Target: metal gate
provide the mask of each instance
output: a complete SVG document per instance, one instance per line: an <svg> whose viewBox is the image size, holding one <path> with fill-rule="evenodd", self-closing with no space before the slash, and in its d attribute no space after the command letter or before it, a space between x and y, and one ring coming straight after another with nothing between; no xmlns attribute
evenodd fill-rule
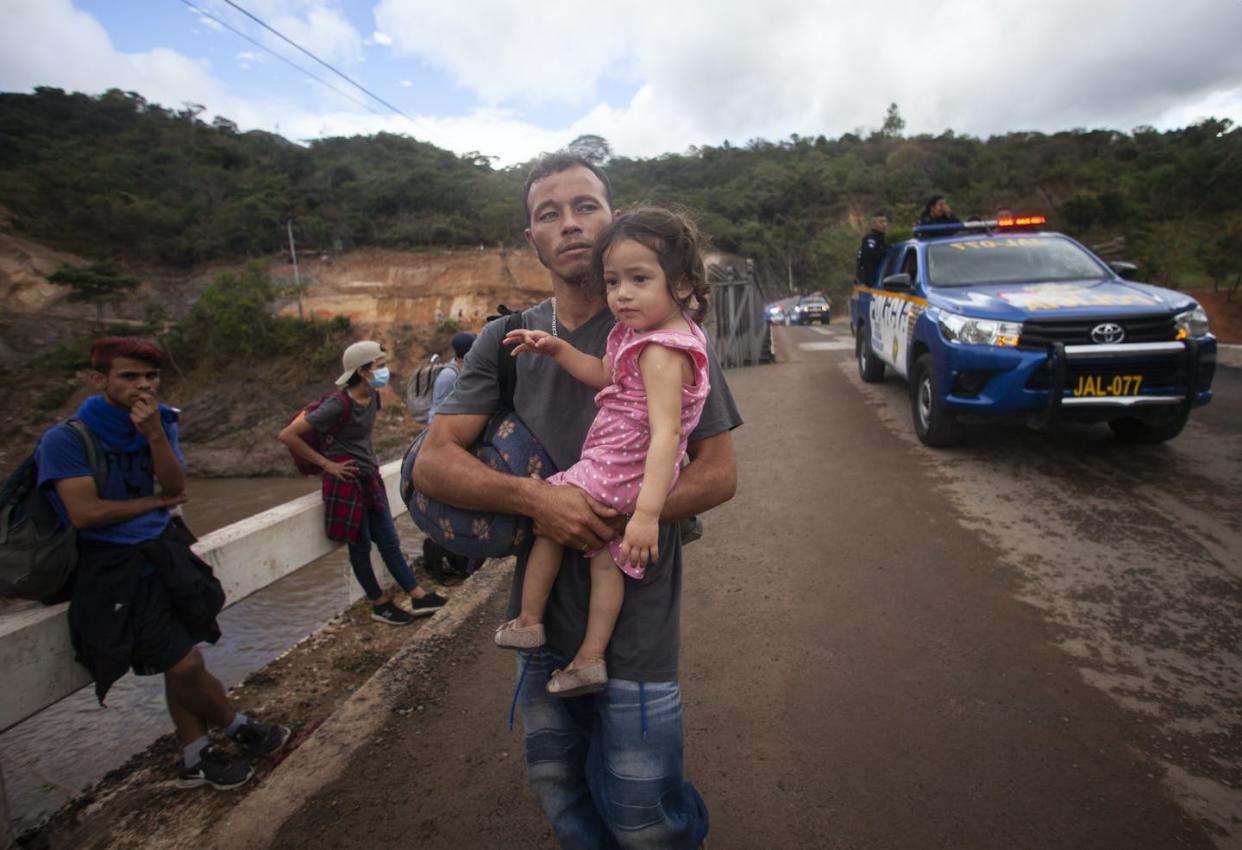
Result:
<svg viewBox="0 0 1242 850"><path fill-rule="evenodd" d="M769 359L767 341L770 330L765 316L762 295L753 277L711 282L710 312L705 323L705 329L712 340L722 369L756 365Z"/></svg>

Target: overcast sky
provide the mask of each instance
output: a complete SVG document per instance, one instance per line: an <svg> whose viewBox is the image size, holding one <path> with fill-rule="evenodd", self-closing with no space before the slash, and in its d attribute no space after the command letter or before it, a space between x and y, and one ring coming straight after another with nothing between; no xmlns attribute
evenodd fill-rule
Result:
<svg viewBox="0 0 1242 850"><path fill-rule="evenodd" d="M648 157L701 145L841 133L878 128L889 102L898 103L909 133L953 131L983 136L1010 131L1184 126L1211 115L1242 122L1242 0L1045 0L1041 2L891 0L868 4L827 0L641 0L553 3L536 0L234 0L241 6L410 116L396 115L221 0L157 0L0 0L0 90L24 92L46 85L96 94L114 86L174 109L192 101L247 128L274 131L295 140L386 131L411 135L461 153L474 150L512 164L591 132L606 137L620 155ZM205 15L204 11L341 90L333 91Z"/></svg>

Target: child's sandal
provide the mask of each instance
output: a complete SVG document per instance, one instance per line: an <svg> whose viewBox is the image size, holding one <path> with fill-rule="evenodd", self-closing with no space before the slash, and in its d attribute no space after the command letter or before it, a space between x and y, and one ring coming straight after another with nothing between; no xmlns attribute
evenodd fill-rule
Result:
<svg viewBox="0 0 1242 850"><path fill-rule="evenodd" d="M521 650L531 650L541 648L545 643L545 633L543 624L537 624L527 627L518 626L518 620L514 619L503 624L496 630L494 640L497 647Z"/></svg>
<svg viewBox="0 0 1242 850"><path fill-rule="evenodd" d="M554 670L545 689L550 695L567 698L603 692L607 686L608 677L605 662L601 660L579 668Z"/></svg>

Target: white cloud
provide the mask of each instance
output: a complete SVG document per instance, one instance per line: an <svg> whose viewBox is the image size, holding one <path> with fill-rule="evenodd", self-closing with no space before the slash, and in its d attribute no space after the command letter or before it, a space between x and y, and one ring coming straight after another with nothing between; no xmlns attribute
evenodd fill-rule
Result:
<svg viewBox="0 0 1242 850"><path fill-rule="evenodd" d="M203 103L210 99L223 99L223 93L211 76L209 66L164 48L130 54L116 52L105 29L90 15L73 9L69 0L36 0L25 3L21 12L10 15L6 26L0 30L0 82L4 89L20 91L43 85L95 93L111 88L138 91L148 99L176 107L185 99Z"/></svg>
<svg viewBox="0 0 1242 850"><path fill-rule="evenodd" d="M378 31L374 31L371 37L371 42L384 46L391 46L393 43L393 39L385 33Z"/></svg>
<svg viewBox="0 0 1242 850"><path fill-rule="evenodd" d="M371 42L389 36L394 50L370 54L374 87L420 88L415 64L439 67L455 83L477 92L483 105L460 104L457 117L375 115L311 82L273 94L269 88L232 92L214 78L212 65L163 48L128 54L117 50L100 24L66 0L19 0L0 36L0 88L19 91L46 84L98 94L109 86L134 91L171 108L195 101L247 128L276 129L293 139L385 131L408 134L459 152L478 150L508 164L563 145L582 133L602 134L622 155L653 156L695 145L845 132L879 126L888 102L897 101L912 133L954 131L982 135L1021 129L1054 130L1075 127L1181 126L1212 114L1242 122L1242 53L1232 45L1242 26L1242 4L1190 0L1174 5L1138 0L1098 7L1072 0L1049 0L1022 7L979 0L970 4L888 0L881 17L868 8L778 0L762 5L731 0L633 1L623 10L608 4L584 4L565 13L484 0L468 8L424 0L379 0ZM246 7L331 61L361 61L362 39L335 4L317 0L251 0ZM533 104L550 104L578 116L552 128L536 126L524 110ZM617 79L634 90L627 102L600 103L595 93ZM217 0L202 0L215 15L231 11Z"/></svg>
<svg viewBox="0 0 1242 850"><path fill-rule="evenodd" d="M991 134L1016 129L1052 130L1081 125L1124 128L1224 108L1236 120L1242 117L1242 51L1236 50L1236 33L1242 31L1242 4L1195 0L1175 4L1146 0L1094 5L1074 0L1042 0L1041 4L927 3L922 0L888 0L881 14L866 5L782 0L761 4L736 0L685 0L681 3L577 4L567 12L535 13L530 5L491 0L470 4L445 4L435 0L381 0L374 13L379 26L393 37L396 50L433 64L489 103L519 105L552 102L591 110L567 131L586 127L609 138L618 152L647 156L704 143L846 132L879 126L888 103L898 102L911 132ZM639 80L638 90L628 105L593 105L595 92L608 76Z"/></svg>
<svg viewBox="0 0 1242 850"><path fill-rule="evenodd" d="M299 113L298 108L286 100L275 98L265 100L251 99L230 94L212 75L211 66L166 48L126 54L115 49L105 29L92 17L71 7L70 0L26 0L22 13L11 15L8 26L0 30L0 88L10 91L28 91L39 85L97 94L111 88L138 92L149 101L174 110L188 102L205 105L204 119L220 114L234 121L244 129L273 129L276 123Z"/></svg>
<svg viewBox="0 0 1242 850"><path fill-rule="evenodd" d="M652 0L636 0L630 4L592 3L542 7L508 0L480 0L470 3L447 3L440 0L382 0L373 12L379 28L391 36L398 54L415 55L444 70L489 103L520 99L535 103L552 101L581 105L594 101L598 79L626 55L627 45L637 26L635 18L645 17Z"/></svg>
<svg viewBox="0 0 1242 850"><path fill-rule="evenodd" d="M323 6L317 6L300 12L296 11L278 15L265 21L288 38L325 61L352 64L362 61L362 37L341 11ZM263 39L269 46L286 56L292 49L287 43L264 30Z"/></svg>

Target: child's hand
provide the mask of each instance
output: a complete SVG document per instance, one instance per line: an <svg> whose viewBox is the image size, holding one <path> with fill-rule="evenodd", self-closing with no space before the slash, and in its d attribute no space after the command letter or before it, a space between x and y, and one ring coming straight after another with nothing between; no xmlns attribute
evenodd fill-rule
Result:
<svg viewBox="0 0 1242 850"><path fill-rule="evenodd" d="M551 356L555 356L563 345L561 340L544 331L523 329L516 329L509 332L503 340L504 345L519 343L513 351L514 355L524 352L529 352Z"/></svg>
<svg viewBox="0 0 1242 850"><path fill-rule="evenodd" d="M658 559L658 539L659 531L658 518L636 512L627 523L623 540L619 548L619 555L623 564L634 564L642 568Z"/></svg>

